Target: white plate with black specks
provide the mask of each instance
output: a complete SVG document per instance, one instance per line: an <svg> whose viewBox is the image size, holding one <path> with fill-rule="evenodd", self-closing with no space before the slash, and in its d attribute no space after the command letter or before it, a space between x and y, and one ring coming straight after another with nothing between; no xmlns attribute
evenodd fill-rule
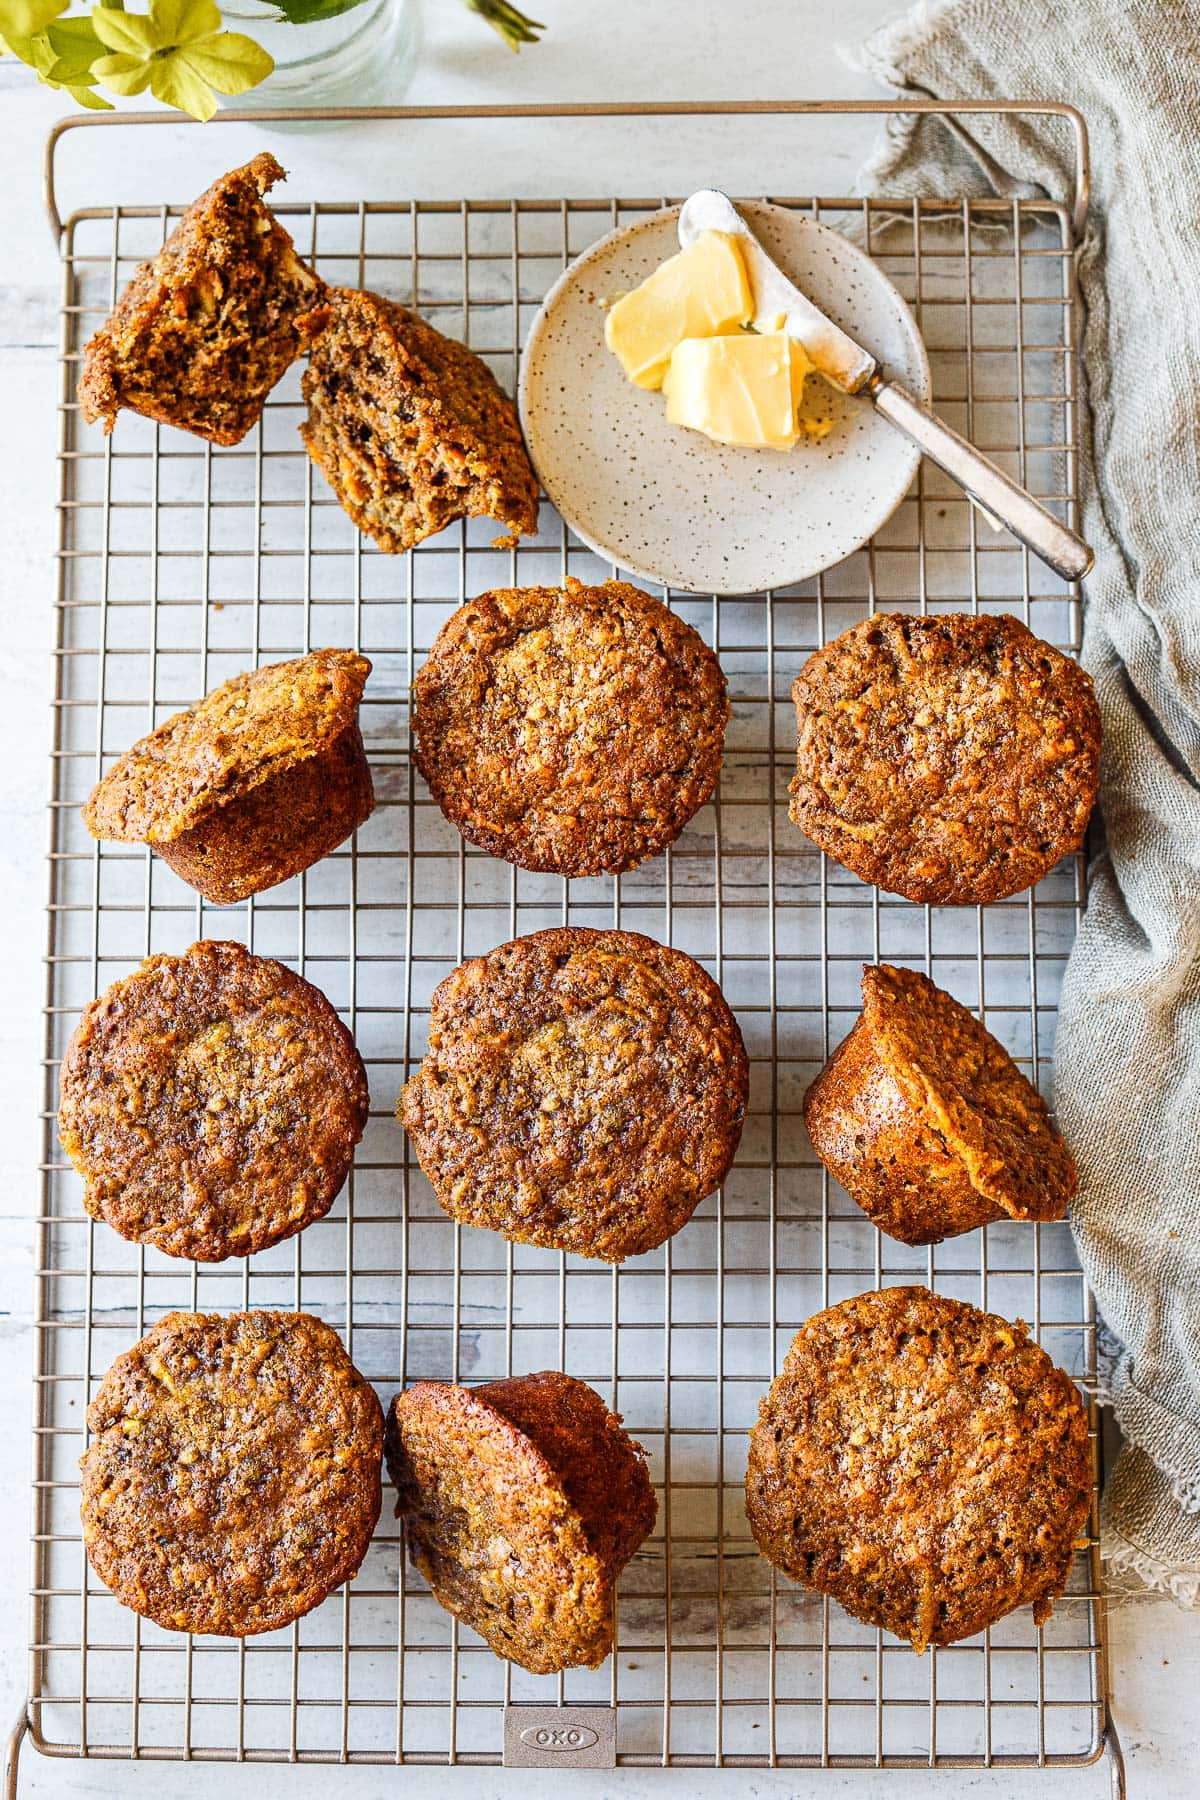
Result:
<svg viewBox="0 0 1200 1800"><path fill-rule="evenodd" d="M794 585L838 563L864 544L898 507L916 473L920 452L864 401L848 397L811 375L802 412L834 421L827 437L801 439L791 452L727 448L667 421L664 396L630 384L604 342L605 305L636 286L678 248L676 207L608 235L578 258L550 290L531 327L521 360L518 401L528 449L544 490L572 531L596 553L631 573L687 592L732 594ZM915 321L899 292L872 260L839 233L799 213L760 203L740 203L745 219L793 282L924 402L930 401L930 367Z"/></svg>

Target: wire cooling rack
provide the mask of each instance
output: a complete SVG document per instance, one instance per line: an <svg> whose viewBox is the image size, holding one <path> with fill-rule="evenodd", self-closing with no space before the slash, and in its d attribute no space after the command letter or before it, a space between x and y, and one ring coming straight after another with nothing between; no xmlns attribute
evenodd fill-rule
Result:
<svg viewBox="0 0 1200 1800"><path fill-rule="evenodd" d="M984 909L923 909L870 889L816 852L785 814L795 735L788 688L806 654L875 608L1014 610L1048 640L1076 647L1079 597L988 527L929 465L876 541L821 578L764 596L665 596L720 653L734 710L720 792L665 854L620 879L566 880L517 871L465 845L432 803L408 756L407 703L413 677L444 618L467 597L498 585L608 576L544 503L538 540L500 553L487 521L455 526L402 559L383 556L357 534L302 451L295 370L242 446L221 450L126 414L108 441L82 427L73 398L81 348L140 259L157 248L179 209L130 206L77 211L63 228L61 537L50 849L45 1144L41 1181L30 1733L42 1751L97 1757L498 1763L509 1703L615 1708L617 1763L715 1766L1055 1764L1098 1756L1106 1725L1103 1623L1095 1545L1076 1559L1069 1592L1040 1631L1025 1608L980 1637L923 1657L774 1575L752 1546L741 1500L747 1429L796 1329L815 1309L875 1285L917 1281L1028 1322L1048 1352L1090 1390L1094 1373L1094 1312L1065 1225L1002 1223L923 1251L883 1238L816 1163L799 1115L803 1089L857 1015L860 964L883 956L923 969L973 1007L1048 1092L1057 992L1082 901L1082 865L1068 859L1030 893ZM648 1449L660 1521L621 1581L617 1651L602 1669L543 1679L501 1662L441 1610L405 1563L389 1504L359 1577L293 1628L241 1642L167 1634L121 1607L88 1571L79 1538L77 1476L86 1404L109 1363L169 1308L310 1308L335 1325L384 1400L417 1377L469 1381L558 1366L594 1384ZM432 988L463 957L555 922L635 928L685 949L712 970L739 1015L752 1061L752 1107L727 1186L666 1247L614 1269L455 1226L439 1211L391 1113L403 1078L423 1052ZM353 1176L327 1219L250 1261L198 1267L134 1246L87 1220L54 1131L58 1063L82 1005L150 952L182 950L198 936L237 938L304 971L343 1011L369 1068L373 1111ZM92 843L77 810L103 767L137 736L235 671L328 644L360 647L375 664L361 712L380 803L356 840L295 880L237 908L212 909L142 849ZM1070 520L1075 516L1076 388L1072 209L1066 202L786 200L861 239L916 309L942 412ZM511 389L520 345L541 297L567 261L611 228L664 204L660 198L279 206L300 250L332 281L381 288L471 344Z"/></svg>

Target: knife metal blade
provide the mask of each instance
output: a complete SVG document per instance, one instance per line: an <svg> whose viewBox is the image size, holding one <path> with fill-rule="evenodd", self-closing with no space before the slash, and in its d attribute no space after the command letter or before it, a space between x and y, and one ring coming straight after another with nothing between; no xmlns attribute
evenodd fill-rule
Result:
<svg viewBox="0 0 1200 1800"><path fill-rule="evenodd" d="M705 229L737 236L755 302L754 327L759 330L782 329L800 342L814 367L834 385L850 394L859 393L877 373L877 361L805 296L775 264L727 196L716 189L696 191L683 205L678 222L679 243L687 249Z"/></svg>

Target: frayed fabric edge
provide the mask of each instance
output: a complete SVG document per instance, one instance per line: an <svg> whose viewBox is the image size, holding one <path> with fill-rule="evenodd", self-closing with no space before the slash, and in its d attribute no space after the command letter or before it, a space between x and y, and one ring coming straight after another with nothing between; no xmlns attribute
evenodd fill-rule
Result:
<svg viewBox="0 0 1200 1800"><path fill-rule="evenodd" d="M1182 1609L1193 1610L1200 1609L1200 1572L1174 1570L1109 1527L1102 1536L1101 1554L1109 1579L1127 1574L1135 1576L1147 1589L1167 1595Z"/></svg>
<svg viewBox="0 0 1200 1800"><path fill-rule="evenodd" d="M853 72L867 75L899 95L925 92L913 86L903 64L919 54L942 20L960 0L916 0L915 4L871 34L859 48L838 45L837 58ZM860 195L874 193L883 177L899 160L920 123L919 115L896 114L885 117L879 143L861 168L852 191Z"/></svg>
<svg viewBox="0 0 1200 1800"><path fill-rule="evenodd" d="M871 34L858 49L838 45L837 58L848 68L858 73L869 73L885 84L900 88L908 83L901 65L919 51L945 15L959 0L916 0L915 4Z"/></svg>
<svg viewBox="0 0 1200 1800"><path fill-rule="evenodd" d="M1171 1481L1171 1491L1173 1496L1184 1511L1194 1515L1200 1514L1200 1478L1179 1479Z"/></svg>

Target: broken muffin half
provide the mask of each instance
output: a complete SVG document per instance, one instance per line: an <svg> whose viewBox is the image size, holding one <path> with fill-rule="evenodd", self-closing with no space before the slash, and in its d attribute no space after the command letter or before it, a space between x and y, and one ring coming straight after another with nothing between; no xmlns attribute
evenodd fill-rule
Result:
<svg viewBox="0 0 1200 1800"><path fill-rule="evenodd" d="M84 420L111 428L124 407L223 445L238 444L259 419L268 394L327 321L324 282L297 257L291 237L263 203L263 196L285 173L273 155L266 152L220 178L189 207L157 256L139 266L109 318L86 345L78 392Z"/></svg>
<svg viewBox="0 0 1200 1800"><path fill-rule="evenodd" d="M463 516L490 518L514 536L537 532L538 485L526 452L514 406L484 362L464 345L443 335L410 309L371 292L332 288L328 295L331 320L314 344L302 385L309 414L300 429L311 456L355 524L389 554L403 552Z"/></svg>

